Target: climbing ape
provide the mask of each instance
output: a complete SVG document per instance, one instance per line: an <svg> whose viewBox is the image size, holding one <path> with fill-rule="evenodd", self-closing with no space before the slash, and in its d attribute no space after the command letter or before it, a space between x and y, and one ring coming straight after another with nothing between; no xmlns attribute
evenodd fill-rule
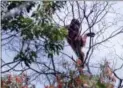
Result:
<svg viewBox="0 0 123 88"><path fill-rule="evenodd" d="M78 56L82 63L82 67L84 67L84 54L81 50L85 45L87 37L90 36L90 37L94 37L96 35L93 33L88 33L86 34L82 37L79 33L79 29L81 24L80 23L77 19L72 19L71 23L70 24L68 28L67 26L68 30L68 33L67 40L70 45L75 52L77 56Z"/></svg>

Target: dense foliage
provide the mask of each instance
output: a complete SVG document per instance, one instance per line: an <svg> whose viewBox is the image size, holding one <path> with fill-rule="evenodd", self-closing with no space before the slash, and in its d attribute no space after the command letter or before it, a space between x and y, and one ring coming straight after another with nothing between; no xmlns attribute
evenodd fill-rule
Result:
<svg viewBox="0 0 123 88"><path fill-rule="evenodd" d="M70 71L70 77L58 75L56 76L56 80L57 86L54 85L56 84L53 84L49 86L45 86L45 88L65 88L63 87L68 88L114 88L114 84L116 81L116 79L111 70L112 70L109 66L109 64L106 60L101 66L102 70L101 68L100 73L99 75L92 75L83 70L84 69L80 67L81 64L79 63L81 63L79 59L75 62L77 62L76 66L77 70L75 71Z"/></svg>
<svg viewBox="0 0 123 88"><path fill-rule="evenodd" d="M16 75L8 74L3 76L1 82L1 88L35 88L35 85L29 84L29 80L27 79L29 79L27 75L27 74L24 73L20 75Z"/></svg>
<svg viewBox="0 0 123 88"><path fill-rule="evenodd" d="M7 37L2 39L4 43L4 41L5 39L10 38L14 36L16 36L19 38L21 38L21 46L19 52L15 58L14 59L15 62L17 60L24 61L25 65L28 66L33 62L34 62L37 56L37 53L36 53L41 47L42 45L42 52L44 49L44 51L48 56L48 58L53 58L54 53L55 54L59 54L59 50L63 50L64 42L65 41L63 41L67 33L67 32L64 27L60 27L52 23L52 15L56 10L61 8L66 3L64 2L57 1L51 2L40 2L44 5L42 6L41 4L37 4L34 2L28 2L24 1L22 2L17 1L15 2L4 2L8 4L6 6L8 11L10 11L16 8L18 8L19 11L20 9L20 13L16 12L15 13L15 14L11 16L10 12L9 15L7 17L3 18L1 23L2 27L2 33L5 34L3 37L7 35L6 33L7 33L8 31L10 36ZM32 17L28 17L23 14L28 14L30 11L35 5L38 7L36 12L34 12L32 13ZM19 7L22 6L26 9L26 13L25 10L23 11L22 7ZM49 16L49 10L52 10L52 12ZM32 48L32 45L29 43L33 43L34 44ZM27 45L29 46L24 46ZM6 11L5 13L7 13ZM24 47L26 48L23 48Z"/></svg>

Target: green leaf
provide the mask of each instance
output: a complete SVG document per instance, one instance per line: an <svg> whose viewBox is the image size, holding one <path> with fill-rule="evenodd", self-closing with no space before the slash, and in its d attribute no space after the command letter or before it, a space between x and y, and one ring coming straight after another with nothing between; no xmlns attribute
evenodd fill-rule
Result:
<svg viewBox="0 0 123 88"><path fill-rule="evenodd" d="M26 66L30 67L28 62L26 61L24 62Z"/></svg>
<svg viewBox="0 0 123 88"><path fill-rule="evenodd" d="M106 88L105 84L104 84L99 81L98 81L96 85L100 88Z"/></svg>
<svg viewBox="0 0 123 88"><path fill-rule="evenodd" d="M36 52L32 51L31 52L32 55L31 56L36 58L37 56Z"/></svg>
<svg viewBox="0 0 123 88"><path fill-rule="evenodd" d="M53 58L53 54L51 53L49 53L48 56L48 58Z"/></svg>

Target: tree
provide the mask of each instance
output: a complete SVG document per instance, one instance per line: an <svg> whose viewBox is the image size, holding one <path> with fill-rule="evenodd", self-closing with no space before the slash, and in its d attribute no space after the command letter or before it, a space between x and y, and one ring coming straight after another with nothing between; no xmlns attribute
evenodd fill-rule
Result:
<svg viewBox="0 0 123 88"><path fill-rule="evenodd" d="M89 47L87 48L87 52L85 58L85 62L87 69L87 74L92 74L91 69L90 62L93 58L92 57L97 48L103 44L111 39L112 39L123 32L122 26L120 25L118 20L115 20L107 21L108 14L110 14L111 10L112 4L107 2L90 2L80 1L80 5L78 1L74 2L70 1L65 2L59 1L48 2L44 1L45 2L34 2L32 5L32 2L5 2L6 3L11 3L7 5L2 9L10 7L9 8L7 13L7 15L3 16L6 12L3 12L2 16L2 46L3 50L8 49L8 48L12 51L16 52L16 54L11 62L5 62L3 57L2 60L2 69L6 66L10 67L10 68L4 71L3 69L2 73L8 72L10 70L18 71L18 72L31 70L33 75L32 79L34 79L41 76L41 77L45 77L51 86L52 88L53 82L54 84L57 79L58 84L61 83L62 85L61 79L59 81L59 75L63 78L62 80L67 80L66 84L70 82L72 84L75 86L73 82L75 78L74 75L77 76L79 68L76 68L76 60L75 58L70 56L64 52L62 51L65 46L66 48L65 36L66 38L67 33L66 29L62 26L69 24L68 21L69 17L74 18L78 17L81 22L81 28L80 32L82 35L88 31L89 32L93 32L97 33L95 38L90 38L89 41ZM15 10L14 15L11 15L11 10L10 8L15 9L19 8L19 12ZM15 68L21 64L24 67L26 64L26 68L21 68L21 70L17 70L19 69ZM31 17L26 13L30 11L32 11ZM35 10L28 10L35 5ZM56 59L56 56L63 56L61 55L65 56L63 58L57 57ZM110 30L108 29L112 27L114 27L114 29ZM105 33L108 33L108 35L104 37ZM85 77L81 76L81 75L77 77L83 78ZM97 85L103 85L99 83L98 83ZM63 16L60 16L62 12ZM25 7L27 11L24 10ZM57 11L61 11L61 13L59 12ZM87 77L88 80L88 76L84 76ZM120 83L119 88L121 85ZM18 4L19 3L19 5L15 5ZM97 55L94 56L97 57ZM118 79L121 80L123 79Z"/></svg>
<svg viewBox="0 0 123 88"><path fill-rule="evenodd" d="M16 36L17 38L19 37L23 38L19 40L21 40L21 45L20 50L16 50L19 52L14 59L14 61L18 60L23 61L28 67L31 62L35 62L34 61L37 56L36 53L41 47L39 47L43 45L43 47L45 50L45 52L49 55L47 56L53 58L53 53L55 53L59 54L59 49L60 51L63 47L63 43L62 41L64 37L66 34L66 32L53 24L50 20L51 20L51 16L49 15L49 11L45 9L47 9L48 9L51 4L51 9L53 9L53 13L55 9L60 7L62 7L57 5L56 7L52 6L52 5L56 4L52 2L49 2L47 5L47 2L43 2L45 7L44 8L44 9L40 9L40 3L38 6L38 10L40 11L36 11L39 13L33 13L33 15L31 15L35 17L35 20L34 20L30 18L32 17L25 17L24 14L20 13L21 14L15 15L19 12L15 12L13 19L11 17L10 19L11 15L9 12L10 16L7 16L4 20L4 16L2 22L2 29L3 37L5 38L2 38L3 42L7 42L6 39L8 39L8 40ZM25 5L25 7L27 10L28 13L32 6L30 6L29 8L28 3L35 4L33 2L7 2L11 4L7 7L9 11L10 10L13 8L19 8L21 10L19 11L24 13L22 7L16 7L16 4L20 3L20 6L21 6L21 3L23 7ZM30 47L30 42L34 43L34 44L33 48ZM10 35L6 37L6 32L9 31L10 33ZM25 44L29 45L24 49L22 48L26 45ZM47 13L47 15L46 15L42 13ZM38 44L39 41L42 44ZM39 17L43 17L41 18L37 19ZM36 19L37 20L38 21L35 22ZM46 32L50 30L50 32ZM41 13L38 12L41 11ZM27 14L26 11L25 14ZM35 50L35 51L32 50L36 49ZM37 15L36 17L34 16ZM24 54L27 53L26 55ZM55 2L57 3L59 2ZM41 37L41 41L40 39ZM27 4L27 7L26 5ZM4 36L5 34L5 37Z"/></svg>
<svg viewBox="0 0 123 88"><path fill-rule="evenodd" d="M27 75L27 74L24 73L20 75L13 75L9 74L2 77L1 83L1 87L4 88L35 88L35 85L33 85L29 84L29 80L27 79L29 79Z"/></svg>

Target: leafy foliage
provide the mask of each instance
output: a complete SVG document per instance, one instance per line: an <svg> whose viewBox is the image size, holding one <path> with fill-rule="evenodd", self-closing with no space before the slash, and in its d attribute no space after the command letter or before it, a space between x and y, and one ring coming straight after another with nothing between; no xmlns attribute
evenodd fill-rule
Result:
<svg viewBox="0 0 123 88"><path fill-rule="evenodd" d="M24 16L24 14L20 14L16 15L12 18L8 18L2 19L2 32L5 32L10 31L10 35L13 31L16 35L16 36L21 37L21 45L22 45L20 50L16 57L15 56L14 60L19 60L24 62L26 66L28 66L33 62L36 60L37 56L37 50L39 50L39 47L42 46L45 51L44 51L48 56L48 58L53 58L54 53L55 54L59 54L59 51L63 50L64 44L64 38L66 37L67 33L66 29L63 28L65 27L59 27L52 23L52 16L55 10L56 12L57 8L59 10L63 7L65 3L64 2L56 1L47 2L43 1L43 8L40 4L37 6L42 8L38 8L36 9L38 10L33 12L33 16L31 17ZM18 1L14 2L10 1L8 5L6 6L8 10L10 10L16 8L20 8L19 5L25 6L25 7L28 13L35 4L34 2ZM49 15L49 11L47 10L52 9L53 11L53 13ZM29 45L30 42L33 42L34 44L32 49L32 45ZM38 45L36 42L36 41L40 42ZM42 40L41 42L39 41ZM24 46L27 45L29 46ZM24 47L26 48L23 48Z"/></svg>
<svg viewBox="0 0 123 88"><path fill-rule="evenodd" d="M20 75L13 75L9 74L2 77L1 84L1 88L35 88L35 85L30 85L32 86L28 85L28 81L30 80L26 79L29 77L24 73Z"/></svg>
<svg viewBox="0 0 123 88"><path fill-rule="evenodd" d="M77 72L81 72L77 69L77 71L70 71L69 73L69 77L66 78L66 76L62 77L61 75L56 75L56 80L57 86L53 85L55 86L52 85L53 86L51 87L51 84L50 86L46 86L45 88L50 88L50 87L52 88L65 88L63 87L68 88L114 88L114 84L111 83L115 81L109 80L106 82L103 81L103 83L101 79L100 81L101 76L99 76L103 73L102 72L98 75L90 75L87 73L84 72L86 71L81 71L83 72L78 75ZM78 68L80 68L77 64L76 66ZM84 70L83 69L83 68L80 69ZM103 79L106 80L106 79L107 78ZM105 76L107 75L106 73Z"/></svg>
<svg viewBox="0 0 123 88"><path fill-rule="evenodd" d="M61 11L59 10L62 8L63 8L66 3L66 1L43 1L44 11L49 15L55 14L53 13L57 10Z"/></svg>
<svg viewBox="0 0 123 88"><path fill-rule="evenodd" d="M29 6L28 4L26 9L28 13L35 4L34 2L28 2L22 1L18 1L12 2L14 1L8 1L8 5L9 4L7 8L9 10L10 10L14 8L19 6L20 5L24 4L25 3L29 3Z"/></svg>

